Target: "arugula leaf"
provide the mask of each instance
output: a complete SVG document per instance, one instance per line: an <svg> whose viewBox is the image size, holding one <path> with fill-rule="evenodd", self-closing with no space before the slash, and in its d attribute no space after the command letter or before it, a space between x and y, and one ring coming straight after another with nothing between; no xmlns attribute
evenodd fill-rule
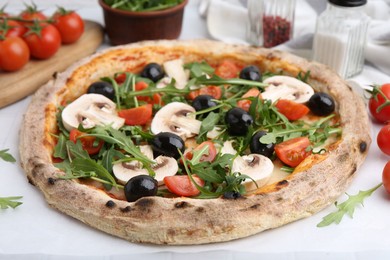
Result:
<svg viewBox="0 0 390 260"><path fill-rule="evenodd" d="M18 201L16 201L24 198L21 196L16 196L12 197L0 197L0 209L3 209L12 208L14 209L23 203Z"/></svg>
<svg viewBox="0 0 390 260"><path fill-rule="evenodd" d="M212 75L214 72L214 68L213 68L206 62L204 61L200 63L198 62L197 62L186 64L185 63L184 68L191 70L190 71L191 78L195 78L200 77L206 74L207 75Z"/></svg>
<svg viewBox="0 0 390 260"><path fill-rule="evenodd" d="M226 79L221 78L215 75L214 75L210 78L209 78L205 75L203 75L199 77L195 81L197 85L218 85L216 86L223 85L238 85L249 86L258 87L263 90L268 84L256 81L246 80L238 78Z"/></svg>
<svg viewBox="0 0 390 260"><path fill-rule="evenodd" d="M209 155L209 147L206 145L201 148L201 149L193 151L193 156L191 160L190 161L191 164L194 165L199 164L201 159L203 155Z"/></svg>
<svg viewBox="0 0 390 260"><path fill-rule="evenodd" d="M0 150L0 158L7 162L12 162L12 163L16 162L16 160L9 152L8 154L9 149L3 149L5 150Z"/></svg>
<svg viewBox="0 0 390 260"><path fill-rule="evenodd" d="M80 140L77 140L76 144L69 140L67 142L66 140L66 145L69 159L73 158L72 157L72 156L77 158L90 159L88 152L83 149L82 145Z"/></svg>
<svg viewBox="0 0 390 260"><path fill-rule="evenodd" d="M336 201L335 206L339 209L335 212L331 213L324 217L322 221L316 226L318 227L322 227L327 226L334 223L339 224L346 213L349 217L353 218L354 211L356 207L360 204L363 205L363 203L364 199L372 195L373 192L377 190L381 185L382 187L382 183L381 183L376 186L370 189L365 191L361 191L356 195L348 195L348 199L344 202L340 204L339 205Z"/></svg>
<svg viewBox="0 0 390 260"><path fill-rule="evenodd" d="M155 162L148 158L143 154L141 152L137 146L135 146L132 140L122 132L108 127L95 127L89 135L94 136L111 144L115 144L126 151L128 153L132 155L136 159L143 163L146 168L151 168L147 166L149 166Z"/></svg>
<svg viewBox="0 0 390 260"><path fill-rule="evenodd" d="M104 154L101 162L104 168L107 169L108 172L112 173L113 163L115 161L118 159L122 159L126 157L124 154L117 150L112 146L110 149L106 150Z"/></svg>
<svg viewBox="0 0 390 260"><path fill-rule="evenodd" d="M196 138L198 144L199 143L200 143L207 140L207 133L213 129L215 125L219 122L220 118L220 115L213 112L210 112L204 120L202 121L199 134Z"/></svg>
<svg viewBox="0 0 390 260"><path fill-rule="evenodd" d="M64 134L61 133L58 138L58 141L55 147L53 156L56 158L60 158L63 159L67 158L67 147L66 143L67 139Z"/></svg>
<svg viewBox="0 0 390 260"><path fill-rule="evenodd" d="M113 8L128 11L138 12L153 11L161 10L169 8L180 4L184 0L158 0L160 1L152 0L104 0L105 3Z"/></svg>
<svg viewBox="0 0 390 260"><path fill-rule="evenodd" d="M116 182L114 178L104 167L93 160L92 159L80 158L76 158L71 162L72 172L80 172L85 173L92 172L94 173L100 178L107 181L114 186L116 185Z"/></svg>

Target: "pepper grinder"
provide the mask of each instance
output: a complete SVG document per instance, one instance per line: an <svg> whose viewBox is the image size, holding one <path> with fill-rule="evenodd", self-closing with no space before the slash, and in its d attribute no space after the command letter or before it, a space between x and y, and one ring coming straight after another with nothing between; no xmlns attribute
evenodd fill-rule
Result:
<svg viewBox="0 0 390 260"><path fill-rule="evenodd" d="M248 0L247 6L248 8L248 17L246 35L249 42L254 45L270 48L283 43L291 39L293 34L293 30L296 0Z"/></svg>
<svg viewBox="0 0 390 260"><path fill-rule="evenodd" d="M367 33L370 18L364 12L364 8L368 0L328 0L327 9L317 18L316 30L313 45L313 60L327 65L337 72L342 78L349 78L361 72L364 64L364 51L366 43Z"/></svg>

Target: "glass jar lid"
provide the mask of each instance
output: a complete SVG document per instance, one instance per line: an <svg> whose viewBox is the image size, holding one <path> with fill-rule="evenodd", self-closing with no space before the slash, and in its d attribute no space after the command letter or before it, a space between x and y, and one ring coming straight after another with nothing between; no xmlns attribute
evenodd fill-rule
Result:
<svg viewBox="0 0 390 260"><path fill-rule="evenodd" d="M340 6L347 7L356 7L364 5L367 3L367 0L329 0L330 3Z"/></svg>

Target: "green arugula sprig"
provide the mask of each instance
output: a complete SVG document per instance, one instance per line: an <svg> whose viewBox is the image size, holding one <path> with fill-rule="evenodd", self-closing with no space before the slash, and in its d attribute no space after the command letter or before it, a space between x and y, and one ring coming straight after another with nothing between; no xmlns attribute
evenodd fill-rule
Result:
<svg viewBox="0 0 390 260"><path fill-rule="evenodd" d="M361 191L356 195L348 195L348 199L344 202L340 204L339 205L336 201L335 206L337 207L337 211L329 214L323 218L323 220L316 226L319 227L324 227L334 223L339 224L344 216L345 215L347 215L352 218L356 207L359 205L363 205L363 201L368 197L380 187L382 186L382 183L381 183L370 189L365 191Z"/></svg>
<svg viewBox="0 0 390 260"><path fill-rule="evenodd" d="M138 12L156 11L165 9L178 5L184 1L182 0L162 0L158 1L152 0L104 0L105 3L113 8L127 11Z"/></svg>
<svg viewBox="0 0 390 260"><path fill-rule="evenodd" d="M23 203L17 200L19 200L23 198L22 196L15 196L13 197L0 197L0 209L3 209L12 208L14 209Z"/></svg>
<svg viewBox="0 0 390 260"><path fill-rule="evenodd" d="M8 154L9 149L3 149L5 150L0 150L0 158L5 161L8 162L12 162L12 163L16 162L16 160L9 152Z"/></svg>
<svg viewBox="0 0 390 260"><path fill-rule="evenodd" d="M218 198L228 191L236 191L241 194L245 194L245 188L242 184L243 181L247 179L251 179L249 176L238 173L233 173L230 171L235 155L229 154L218 154L217 158L212 162L202 162L201 159L204 155L208 155L209 150L208 146L205 146L200 149L193 152L193 156L191 160L186 160L185 156L181 156L183 163L185 172L196 187L201 193L197 198L202 199ZM193 178L193 173L205 181L205 185L203 187L197 184Z"/></svg>

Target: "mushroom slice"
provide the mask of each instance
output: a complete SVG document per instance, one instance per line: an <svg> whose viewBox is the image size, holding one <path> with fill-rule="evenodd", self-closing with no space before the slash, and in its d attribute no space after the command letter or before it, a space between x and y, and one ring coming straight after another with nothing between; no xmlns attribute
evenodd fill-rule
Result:
<svg viewBox="0 0 390 260"><path fill-rule="evenodd" d="M167 61L163 63L164 70L168 77L172 79L172 78L176 80L175 87L178 89L183 89L186 85L188 83L189 73L187 73L183 66L184 66L183 61L182 59L177 59L173 60Z"/></svg>
<svg viewBox="0 0 390 260"><path fill-rule="evenodd" d="M222 147L220 151L220 152L222 155L226 154L230 154L234 155L238 153L237 152L233 147L233 142L231 139L230 141L226 141L224 142Z"/></svg>
<svg viewBox="0 0 390 260"><path fill-rule="evenodd" d="M66 106L61 115L64 126L70 132L73 128L77 128L80 124L86 129L94 127L98 125L111 125L111 128L118 129L124 125L124 119L117 116L116 108L116 104L106 97L102 95L98 94L84 94L67 106Z"/></svg>
<svg viewBox="0 0 390 260"><path fill-rule="evenodd" d="M266 184L273 172L274 166L271 160L267 157L257 154L250 154L243 156L238 156L233 162L232 168L232 172L239 172L244 175L251 177L252 179L247 179L243 182L247 190L253 190ZM253 183L253 179L257 183L257 188L255 183Z"/></svg>
<svg viewBox="0 0 390 260"><path fill-rule="evenodd" d="M294 101L298 103L303 103L307 102L314 93L313 88L309 85L293 77L287 76L275 76L265 79L263 83L270 84L265 88L265 92L261 93L261 98L270 100L274 102L279 99L285 99Z"/></svg>
<svg viewBox="0 0 390 260"><path fill-rule="evenodd" d="M113 165L113 172L119 183L126 184L128 180L135 176L142 175L147 175L149 174L147 170L142 168L142 164L138 163L130 162L123 162L125 163L120 163ZM178 166L177 162L174 158L170 157L163 156L159 156L155 159L156 163L152 167L155 173L155 177L154 177L157 181L159 186L164 184L163 179L168 176L172 176L176 174L178 170Z"/></svg>
<svg viewBox="0 0 390 260"><path fill-rule="evenodd" d="M194 113L196 112L194 108L187 104L179 102L173 102L166 105L159 110L155 115L152 121L151 126L151 130L153 134L157 134L161 132L168 132L173 133L179 136L184 140L199 134L200 129L201 125L201 121L196 119Z"/></svg>

